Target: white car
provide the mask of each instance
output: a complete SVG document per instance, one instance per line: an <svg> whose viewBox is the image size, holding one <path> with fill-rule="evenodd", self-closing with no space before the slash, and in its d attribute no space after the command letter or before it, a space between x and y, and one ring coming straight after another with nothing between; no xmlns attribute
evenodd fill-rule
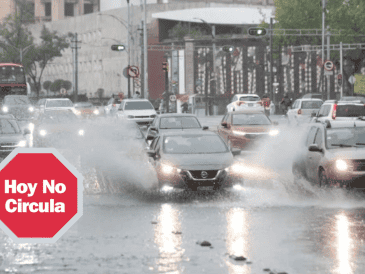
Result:
<svg viewBox="0 0 365 274"><path fill-rule="evenodd" d="M299 125L306 122L310 122L312 115L316 114L320 108L323 103L324 102L320 99L312 98L301 98L303 99L298 99L293 102L292 108L288 110L287 114L289 122L289 124L292 124Z"/></svg>
<svg viewBox="0 0 365 274"><path fill-rule="evenodd" d="M119 97L111 97L105 106L104 109L104 114L107 115L111 115L111 116L115 115L121 103L121 101Z"/></svg>
<svg viewBox="0 0 365 274"><path fill-rule="evenodd" d="M312 122L316 122L318 121L323 122L327 120L333 121L334 120L346 121L347 120L355 120L361 116L365 116L365 108L364 104L360 101L344 101L328 100L323 103L317 114L313 119Z"/></svg>
<svg viewBox="0 0 365 274"><path fill-rule="evenodd" d="M259 110L264 111L264 108L261 102L261 101L260 97L256 94L236 94L232 99L231 103L227 105L228 106L226 108L227 112L244 110L245 109Z"/></svg>
<svg viewBox="0 0 365 274"><path fill-rule="evenodd" d="M40 109L40 112L43 113L47 110L72 110L75 114L76 109L75 109L74 105L70 99L66 98L56 98L54 99L46 99L44 104L44 108Z"/></svg>
<svg viewBox="0 0 365 274"><path fill-rule="evenodd" d="M157 114L152 104L149 100L145 99L124 99L121 103L117 111L117 117L120 119L124 119L135 122L140 125L147 125L151 124L154 119L157 115Z"/></svg>

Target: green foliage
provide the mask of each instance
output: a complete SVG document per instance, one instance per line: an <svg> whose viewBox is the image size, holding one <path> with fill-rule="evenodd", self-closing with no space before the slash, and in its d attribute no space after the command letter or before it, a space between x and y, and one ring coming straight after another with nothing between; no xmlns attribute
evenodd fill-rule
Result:
<svg viewBox="0 0 365 274"><path fill-rule="evenodd" d="M63 80L62 87L63 88L67 89L65 90L67 91L71 89L72 87L72 83L70 81L66 80L64 82Z"/></svg>
<svg viewBox="0 0 365 274"><path fill-rule="evenodd" d="M196 39L204 35L207 35L207 33L203 32L203 31L196 27L190 28L190 32L188 27L187 24L180 23L176 25L170 30L169 31L169 37L173 39L182 40L183 40L185 36L189 36L194 39Z"/></svg>
<svg viewBox="0 0 365 274"><path fill-rule="evenodd" d="M52 83L51 81L46 81L43 83L43 87L45 90L49 90L50 87Z"/></svg>
<svg viewBox="0 0 365 274"><path fill-rule="evenodd" d="M52 84L51 83L50 90L53 92L60 92L60 91L63 86L63 84L64 80L60 79L55 80Z"/></svg>

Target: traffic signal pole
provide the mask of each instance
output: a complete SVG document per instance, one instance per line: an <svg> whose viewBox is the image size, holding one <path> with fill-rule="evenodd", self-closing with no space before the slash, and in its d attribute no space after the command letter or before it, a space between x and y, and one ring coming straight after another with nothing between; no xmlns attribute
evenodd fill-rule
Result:
<svg viewBox="0 0 365 274"><path fill-rule="evenodd" d="M343 83L344 79L343 74L343 53L342 42L340 42L340 73L342 77L341 81L340 90L340 95L342 99L343 96Z"/></svg>

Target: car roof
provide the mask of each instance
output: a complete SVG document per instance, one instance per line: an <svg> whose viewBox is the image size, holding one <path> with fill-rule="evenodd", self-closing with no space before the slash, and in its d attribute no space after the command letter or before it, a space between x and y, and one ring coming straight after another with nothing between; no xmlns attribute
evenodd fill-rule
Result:
<svg viewBox="0 0 365 274"><path fill-rule="evenodd" d="M364 103L359 100L351 101L343 101L331 100L327 100L323 103L325 104L329 104L346 105L364 105Z"/></svg>
<svg viewBox="0 0 365 274"><path fill-rule="evenodd" d="M214 132L210 131L206 131L199 129L197 130L192 130L186 131L182 130L163 132L159 134L159 135L163 137L166 136L182 136L197 135L214 136L219 136Z"/></svg>
<svg viewBox="0 0 365 274"><path fill-rule="evenodd" d="M255 94L235 94L236 96L251 97L251 96L255 97L259 97L259 95Z"/></svg>
<svg viewBox="0 0 365 274"><path fill-rule="evenodd" d="M146 101L151 102L147 99L141 99L143 98L139 99L123 99L123 101Z"/></svg>
<svg viewBox="0 0 365 274"><path fill-rule="evenodd" d="M157 116L161 118L170 117L193 117L197 118L197 116L193 114L189 114L177 113L163 113L165 114L161 114Z"/></svg>
<svg viewBox="0 0 365 274"><path fill-rule="evenodd" d="M322 101L323 103L323 100L318 98L301 98L297 100L306 101Z"/></svg>
<svg viewBox="0 0 365 274"><path fill-rule="evenodd" d="M331 128L346 128L361 127L365 127L365 118L364 116L364 120L355 120L345 121L341 120L341 121L326 120L322 122L320 122L324 127ZM330 123L330 127L326 125Z"/></svg>
<svg viewBox="0 0 365 274"><path fill-rule="evenodd" d="M45 100L67 100L72 101L68 98L48 98Z"/></svg>

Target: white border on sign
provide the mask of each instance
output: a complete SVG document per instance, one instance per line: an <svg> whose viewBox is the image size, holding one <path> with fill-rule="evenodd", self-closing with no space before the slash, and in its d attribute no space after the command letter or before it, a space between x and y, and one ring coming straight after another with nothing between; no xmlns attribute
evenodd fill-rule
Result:
<svg viewBox="0 0 365 274"><path fill-rule="evenodd" d="M332 61L326 61L324 64L324 69L328 71L329 71L333 70L334 66L334 65ZM326 66L327 63L330 63L332 65L331 68L332 69L327 69Z"/></svg>
<svg viewBox="0 0 365 274"><path fill-rule="evenodd" d="M54 148L16 148L1 162L0 167L0 172L17 154L32 153L52 154L73 174L77 179L77 213L51 238L18 238L0 219L0 228L16 243L55 243L61 236L67 232L69 228L78 221L83 214L83 178L82 174L77 171L75 167L74 167Z"/></svg>

